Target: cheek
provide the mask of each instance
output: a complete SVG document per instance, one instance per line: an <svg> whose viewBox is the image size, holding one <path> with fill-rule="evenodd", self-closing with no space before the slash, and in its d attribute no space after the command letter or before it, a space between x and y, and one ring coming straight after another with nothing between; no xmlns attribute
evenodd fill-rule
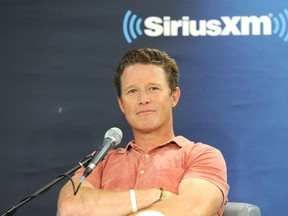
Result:
<svg viewBox="0 0 288 216"><path fill-rule="evenodd" d="M125 113L125 106L126 108L125 104L121 98L118 98L118 104L122 112Z"/></svg>
<svg viewBox="0 0 288 216"><path fill-rule="evenodd" d="M122 99L121 103L119 103L120 108L123 113L125 114L129 114L129 111L130 113L132 109L133 111L133 107L131 103L127 103L127 101L123 101Z"/></svg>
<svg viewBox="0 0 288 216"><path fill-rule="evenodd" d="M168 96L167 98L162 101L165 106L168 107L168 106L172 108L175 104L174 105L175 101L174 101L172 96Z"/></svg>

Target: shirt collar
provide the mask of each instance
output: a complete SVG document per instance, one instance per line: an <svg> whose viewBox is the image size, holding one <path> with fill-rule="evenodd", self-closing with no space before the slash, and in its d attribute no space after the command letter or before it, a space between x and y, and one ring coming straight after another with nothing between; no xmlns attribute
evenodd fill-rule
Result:
<svg viewBox="0 0 288 216"><path fill-rule="evenodd" d="M191 141L190 141L184 137L182 136L177 136L173 138L167 142L159 145L154 148L166 146L167 145L173 143L177 145L181 148L188 143L191 143ZM137 148L137 146L134 142L134 140L130 141L127 145L125 149L122 150L128 151L132 148Z"/></svg>

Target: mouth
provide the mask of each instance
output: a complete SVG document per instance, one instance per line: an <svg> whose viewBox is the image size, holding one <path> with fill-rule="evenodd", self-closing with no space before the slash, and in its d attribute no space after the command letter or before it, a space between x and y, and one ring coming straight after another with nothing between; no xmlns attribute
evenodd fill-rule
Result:
<svg viewBox="0 0 288 216"><path fill-rule="evenodd" d="M142 115L146 114L155 113L155 110L142 110L136 113L138 115Z"/></svg>

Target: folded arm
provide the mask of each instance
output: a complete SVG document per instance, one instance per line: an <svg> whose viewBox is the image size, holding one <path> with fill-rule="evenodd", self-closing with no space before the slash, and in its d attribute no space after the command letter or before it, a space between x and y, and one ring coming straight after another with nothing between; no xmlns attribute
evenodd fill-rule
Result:
<svg viewBox="0 0 288 216"><path fill-rule="evenodd" d="M220 189L214 184L208 181L202 179L192 178L188 178L183 180L179 186L179 195L175 195L171 193L166 199L162 200L147 208L143 210L143 209L135 213L129 214L132 216L139 214L140 212L144 212L150 210L154 210L160 212L166 216L185 216L189 215L198 216L216 216L217 212L223 203L223 195Z"/></svg>
<svg viewBox="0 0 288 216"><path fill-rule="evenodd" d="M69 182L61 189L58 201L58 209L60 216L88 216L103 215L101 216L110 215L129 215L132 211L131 203L130 194L129 190L125 191L117 191L103 190L95 189L91 184L84 181L81 186L76 196L74 196L72 186L70 182ZM146 190L137 190L136 193L137 201L137 205L138 209L146 208L151 205L159 199L161 193L160 189L148 189ZM73 179L76 186L79 184L80 179Z"/></svg>

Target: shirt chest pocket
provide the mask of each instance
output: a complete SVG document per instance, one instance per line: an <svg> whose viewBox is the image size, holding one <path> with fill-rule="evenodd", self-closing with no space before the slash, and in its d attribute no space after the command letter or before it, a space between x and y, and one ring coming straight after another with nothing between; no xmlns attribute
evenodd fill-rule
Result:
<svg viewBox="0 0 288 216"><path fill-rule="evenodd" d="M157 169L156 172L156 179L155 183L156 188L162 188L165 190L167 190L176 194L178 194L178 189L179 185L182 180L184 173L184 169L180 168L165 168L163 169Z"/></svg>

